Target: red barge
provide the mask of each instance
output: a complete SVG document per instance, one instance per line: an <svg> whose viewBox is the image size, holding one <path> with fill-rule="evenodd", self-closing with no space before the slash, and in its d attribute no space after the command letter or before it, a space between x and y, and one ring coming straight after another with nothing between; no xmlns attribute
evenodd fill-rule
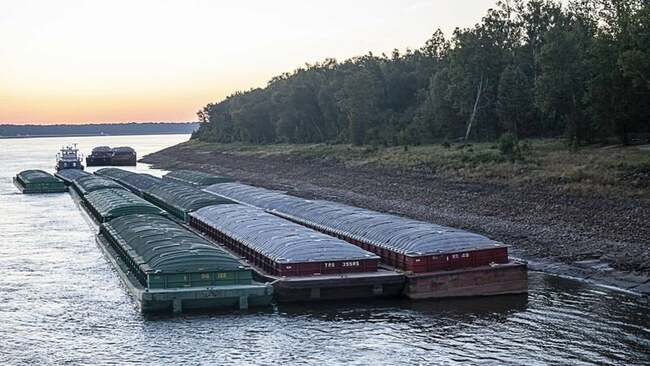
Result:
<svg viewBox="0 0 650 366"><path fill-rule="evenodd" d="M237 183L220 183L207 187L205 191L245 204L264 209L275 215L356 245L379 256L384 264L403 272L407 279L405 294L413 299L447 297L480 296L527 293L527 265L508 258L508 246L481 235L461 230L327 201L302 199L279 192Z"/></svg>
<svg viewBox="0 0 650 366"><path fill-rule="evenodd" d="M335 300L357 298L398 296L403 292L404 280L403 275L394 271L379 268L379 256L362 249L345 241L326 235L252 207L236 204L224 204L201 208L189 214L189 222L190 226L245 258L264 279L273 283L276 297L281 302L320 300Z"/></svg>

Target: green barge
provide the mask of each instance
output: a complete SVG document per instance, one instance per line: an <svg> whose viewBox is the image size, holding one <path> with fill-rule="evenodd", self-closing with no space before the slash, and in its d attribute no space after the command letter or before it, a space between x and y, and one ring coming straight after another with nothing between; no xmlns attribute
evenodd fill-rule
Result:
<svg viewBox="0 0 650 366"><path fill-rule="evenodd" d="M228 253L175 222L161 215L162 211L154 206L144 205L127 191L104 188L89 193L83 196L74 190L70 190L73 200L83 209L84 215L91 226L99 231L96 235L96 242L108 261L114 268L143 313L159 313L242 309L269 306L273 297L273 287L269 284L254 281L252 269Z"/></svg>
<svg viewBox="0 0 650 366"><path fill-rule="evenodd" d="M116 269L129 290L140 305L141 310L146 313L157 312L176 312L213 309L246 309L250 307L267 306L271 303L273 290L271 285L254 283L252 270L224 251L172 221L158 215L130 215L117 218L101 225L97 237L97 242Z"/></svg>
<svg viewBox="0 0 650 366"><path fill-rule="evenodd" d="M26 170L17 174L13 179L14 185L24 194L53 193L58 193L65 192L68 190L63 181L42 170Z"/></svg>

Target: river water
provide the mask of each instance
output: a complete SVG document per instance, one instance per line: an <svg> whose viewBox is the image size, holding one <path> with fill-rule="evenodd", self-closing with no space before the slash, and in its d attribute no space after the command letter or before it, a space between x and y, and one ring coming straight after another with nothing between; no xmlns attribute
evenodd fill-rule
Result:
<svg viewBox="0 0 650 366"><path fill-rule="evenodd" d="M291 364L409 365L466 364L599 364L625 365L650 364L650 303L644 298L579 282L538 273L530 273L529 295L459 300L410 302L402 300L279 306L260 311L145 318L136 310L136 305L94 242L93 232L68 194L21 195L11 183L11 177L23 169L53 170L54 156L61 144L77 142L84 153L99 145L130 145L142 155L187 139L187 135L151 136L11 139L0 140L0 365L37 364L181 364L185 365L252 364L276 365ZM159 175L163 173L141 164L134 169Z"/></svg>

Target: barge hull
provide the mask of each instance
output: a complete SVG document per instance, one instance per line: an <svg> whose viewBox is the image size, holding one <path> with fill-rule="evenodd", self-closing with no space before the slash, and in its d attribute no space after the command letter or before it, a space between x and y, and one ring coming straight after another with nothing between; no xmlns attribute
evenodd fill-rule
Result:
<svg viewBox="0 0 650 366"><path fill-rule="evenodd" d="M172 312L177 313L188 311L225 309L248 309L249 307L268 306L273 298L273 287L264 284L222 286L152 290L145 289L129 271L118 255L102 235L96 234L96 241L104 255L113 266L130 293L137 301L141 312L146 313Z"/></svg>
<svg viewBox="0 0 650 366"><path fill-rule="evenodd" d="M509 294L523 294L528 293L527 264L512 261L506 264L498 264L487 266L449 271L445 271L428 273L408 274L405 289L405 295L411 299L424 299L502 295Z"/></svg>
<svg viewBox="0 0 650 366"><path fill-rule="evenodd" d="M401 296L404 290L405 282L405 277L397 272L381 270L375 273L355 274L317 277L313 276L305 277L279 278L272 282L276 301L281 303L300 302L307 302L372 298L385 298Z"/></svg>
<svg viewBox="0 0 650 366"><path fill-rule="evenodd" d="M27 187L22 184L14 176L13 180L13 184L18 188L21 193L26 194L35 194L58 193L63 193L68 191L68 188L63 183L59 186L49 185L33 184L29 185L32 187Z"/></svg>

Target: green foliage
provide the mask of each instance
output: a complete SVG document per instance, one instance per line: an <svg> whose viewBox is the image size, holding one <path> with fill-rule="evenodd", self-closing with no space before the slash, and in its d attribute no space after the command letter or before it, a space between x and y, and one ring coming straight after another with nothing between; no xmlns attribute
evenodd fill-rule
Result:
<svg viewBox="0 0 650 366"><path fill-rule="evenodd" d="M520 135L520 131L531 131L529 123L532 112L532 98L530 86L525 75L518 66L507 66L502 73L498 89L497 112L501 123L501 127L518 138Z"/></svg>
<svg viewBox="0 0 650 366"><path fill-rule="evenodd" d="M217 103L210 103L197 113L202 127L193 135L194 139L222 143L239 142L259 144L280 143L317 143L322 142L380 146L415 145L446 141L459 141L468 131L471 141L494 141L506 132L517 138L567 136L570 147L615 138L626 144L631 136L650 134L650 28L650 7L645 0L571 0L564 6L557 0L514 0L506 3L499 2L473 27L455 30L449 39L438 29L421 49L378 56L371 54L339 62L331 59L274 77L265 88L236 93Z"/></svg>
<svg viewBox="0 0 650 366"><path fill-rule="evenodd" d="M521 159L521 152L518 139L514 134L509 132L504 134L499 138L498 143L499 150L503 156L507 158L512 162L518 159Z"/></svg>

